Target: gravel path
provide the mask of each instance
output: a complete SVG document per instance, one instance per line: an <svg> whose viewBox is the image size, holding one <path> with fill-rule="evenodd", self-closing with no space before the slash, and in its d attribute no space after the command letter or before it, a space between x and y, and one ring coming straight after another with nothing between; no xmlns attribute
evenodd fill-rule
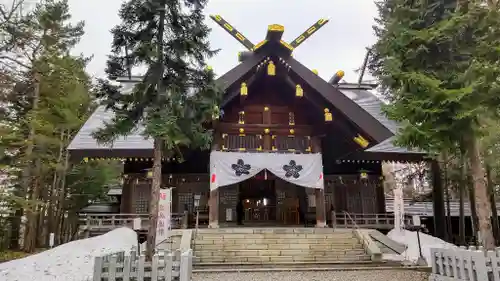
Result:
<svg viewBox="0 0 500 281"><path fill-rule="evenodd" d="M429 275L428 273L412 271L392 270L376 270L372 271L315 271L277 272L257 272L227 273L193 273L192 281L276 281L280 280L287 281L366 281L427 281Z"/></svg>

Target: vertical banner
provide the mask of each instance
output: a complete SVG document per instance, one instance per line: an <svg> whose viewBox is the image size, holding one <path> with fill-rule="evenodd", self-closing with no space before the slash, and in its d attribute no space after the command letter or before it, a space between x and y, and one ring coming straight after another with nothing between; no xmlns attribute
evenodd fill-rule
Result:
<svg viewBox="0 0 500 281"><path fill-rule="evenodd" d="M158 215L157 227L156 236L156 240L155 244L157 245L161 243L170 237L171 223L171 210L172 196L171 198L172 191L171 187L166 189L161 189L159 194Z"/></svg>
<svg viewBox="0 0 500 281"><path fill-rule="evenodd" d="M398 181L397 183L396 181L396 188L393 189L394 199L394 227L398 232L402 232L404 228L404 205L403 192L403 188L402 184Z"/></svg>

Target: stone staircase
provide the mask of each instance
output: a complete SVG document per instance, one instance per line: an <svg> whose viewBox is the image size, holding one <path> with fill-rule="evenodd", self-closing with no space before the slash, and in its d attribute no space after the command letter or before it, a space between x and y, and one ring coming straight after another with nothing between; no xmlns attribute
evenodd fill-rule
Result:
<svg viewBox="0 0 500 281"><path fill-rule="evenodd" d="M230 265L241 266L258 265L315 264L371 264L370 256L366 254L363 246L351 230L339 230L308 228L222 228L218 229L199 229L193 235L191 246L194 250L195 261L194 268L200 268L212 265Z"/></svg>

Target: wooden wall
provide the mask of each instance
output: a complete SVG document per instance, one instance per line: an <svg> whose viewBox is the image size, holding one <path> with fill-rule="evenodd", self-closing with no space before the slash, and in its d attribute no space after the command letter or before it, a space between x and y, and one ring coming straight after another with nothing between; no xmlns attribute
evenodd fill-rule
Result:
<svg viewBox="0 0 500 281"><path fill-rule="evenodd" d="M381 213L385 212L385 199L383 196L382 180L359 180L357 176L349 175L340 176L336 175L335 178L342 178L341 180L325 181L325 208L328 214L333 207L336 212L346 211L352 213ZM121 202L121 213L147 213L149 208L150 188L151 185L149 180L129 179L124 185L122 200L129 202ZM179 184L173 191L173 204L172 208L173 212L183 212L186 207L189 212L194 211L193 199L195 194L201 194L200 207L201 212L208 210L209 186L209 181L203 182L188 182ZM232 217L235 222L236 218L236 206L238 198L239 186L244 183L219 188L219 222L226 222L226 209L232 209L233 213ZM298 198L299 194L299 187L285 181L275 178L276 198L277 209L286 199ZM313 189L306 188L305 192L307 196L308 208L308 212L314 212L315 197Z"/></svg>

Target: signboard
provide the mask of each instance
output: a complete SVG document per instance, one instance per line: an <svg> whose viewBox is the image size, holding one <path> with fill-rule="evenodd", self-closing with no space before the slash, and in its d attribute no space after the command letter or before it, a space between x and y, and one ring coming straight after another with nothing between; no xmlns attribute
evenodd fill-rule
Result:
<svg viewBox="0 0 500 281"><path fill-rule="evenodd" d="M54 245L55 235L54 233L50 233L49 236L49 245L51 249Z"/></svg>
<svg viewBox="0 0 500 281"><path fill-rule="evenodd" d="M159 194L158 215L157 229L156 236L156 240L155 244L157 245L169 238L170 234L171 224L171 208L172 198L171 196L172 192L172 188L166 189L161 189Z"/></svg>
<svg viewBox="0 0 500 281"><path fill-rule="evenodd" d="M133 229L136 230L140 230L141 228L141 218L134 218L133 221Z"/></svg>
<svg viewBox="0 0 500 281"><path fill-rule="evenodd" d="M231 208L227 208L226 211L226 221L230 221L234 220L232 218L232 210Z"/></svg>
<svg viewBox="0 0 500 281"><path fill-rule="evenodd" d="M402 231L404 227L404 209L403 192L402 185L400 184L396 184L396 188L393 189L394 199L393 203L394 205L394 228L398 231Z"/></svg>
<svg viewBox="0 0 500 281"><path fill-rule="evenodd" d="M414 215L412 216L413 224L413 225L417 226L421 226L421 220L419 215Z"/></svg>

